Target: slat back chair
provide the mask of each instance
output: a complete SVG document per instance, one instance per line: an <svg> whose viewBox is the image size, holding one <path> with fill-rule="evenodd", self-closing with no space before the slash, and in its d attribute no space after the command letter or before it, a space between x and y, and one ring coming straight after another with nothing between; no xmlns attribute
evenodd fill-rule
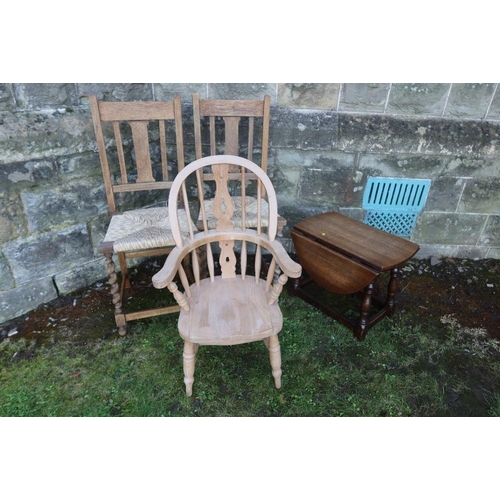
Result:
<svg viewBox="0 0 500 500"><path fill-rule="evenodd" d="M127 259L166 254L176 244L171 233L166 204L167 192L171 187L173 179L169 179L169 170L174 170L175 161L167 153L172 146L176 149L176 166L179 171L184 167L184 155L181 104L180 97L176 96L173 101L159 102L99 102L95 96L89 96L90 106L111 220L99 250L105 256L116 321L121 336L126 333L127 321L178 311L178 307L174 306L124 313L123 302L125 288L130 288L127 265ZM122 276L120 287L113 260L113 253L117 254ZM184 230L190 220L184 210L182 216ZM134 208L130 209L130 201L132 197L136 198Z"/></svg>
<svg viewBox="0 0 500 500"><path fill-rule="evenodd" d="M262 170L267 174L269 141L270 111L270 98L267 94L263 100L220 100L200 99L198 94L192 94L195 147L196 159L211 155L223 154L244 157L260 165ZM248 215L246 222L249 227L255 227L257 213L256 196L251 196L249 192L246 200ZM208 223L210 228L214 228L216 222L212 212L213 198L206 198L205 207L208 214ZM241 176L245 176L245 170L233 165L230 169L229 180L241 180ZM237 213L241 210L241 195L232 187L231 192ZM287 221L278 215L278 229L279 235ZM213 181L213 172L206 172L202 175L205 181ZM267 211L267 199L263 192L263 211ZM202 229L201 211L197 225ZM234 223L239 224L241 219L235 215ZM262 224L267 224L267 216L262 219ZM255 179L252 174L248 174L250 178Z"/></svg>
<svg viewBox="0 0 500 500"><path fill-rule="evenodd" d="M281 361L278 334L282 327L283 319L278 303L279 296L288 277L300 277L302 267L293 261L276 239L278 220L276 195L270 179L259 166L247 159L230 155L215 155L196 160L182 170L175 179L169 198L169 211L176 247L169 255L164 266L153 278L153 285L157 288L168 287L181 308L178 325L180 335L184 340L183 362L186 391L188 396L192 395L194 375L195 356L199 345L230 345L263 340L268 349L276 388L281 387ZM183 234L179 223L180 209L187 201L187 187L196 184L201 208L202 230L197 233ZM256 191L257 207L261 206L264 189L268 198L268 220L265 226L261 223L262 213L259 208L255 230L246 226L247 210L246 182L253 178L257 184ZM214 228L210 228L207 214L204 209L203 170L211 166L216 184L213 213L216 220ZM238 225L234 223L235 205L229 193L228 185L233 167L239 167L244 175L240 176L242 208ZM189 282L183 261L188 254L192 268L193 282ZM272 260L268 266L262 266L262 249L268 252ZM200 255L204 255L208 276L203 279L199 270L203 267ZM179 277L181 290L173 279ZM263 267L268 270L262 278Z"/></svg>

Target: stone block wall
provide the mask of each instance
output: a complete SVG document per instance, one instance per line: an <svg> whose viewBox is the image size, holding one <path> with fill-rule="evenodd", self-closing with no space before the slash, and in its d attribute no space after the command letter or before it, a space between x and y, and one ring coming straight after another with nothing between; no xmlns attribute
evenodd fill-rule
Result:
<svg viewBox="0 0 500 500"><path fill-rule="evenodd" d="M272 98L269 172L278 193L280 212L288 221L282 240L291 252L290 230L297 221L316 213L333 209L362 220L361 200L368 175L432 179L432 185L428 199L411 239L422 246L417 257L439 256L500 259L500 91L497 84L402 83L388 84L312 83L214 84L198 83L90 84L72 83L50 84L16 84L0 83L0 323L23 314L43 303L105 277L104 261L96 250L108 221L107 207L87 97L94 93L102 100L171 100L176 92L182 96L183 104L186 162L194 160L191 97L195 91L203 98L234 99L254 99L269 94Z"/></svg>

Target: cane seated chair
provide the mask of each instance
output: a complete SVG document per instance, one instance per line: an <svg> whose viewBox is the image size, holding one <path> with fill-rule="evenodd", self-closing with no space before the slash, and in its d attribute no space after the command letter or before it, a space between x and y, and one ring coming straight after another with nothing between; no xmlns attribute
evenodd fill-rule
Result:
<svg viewBox="0 0 500 500"><path fill-rule="evenodd" d="M173 101L155 102L99 102L95 96L88 96L111 219L104 238L98 249L105 256L116 322L120 335L125 335L128 321L178 311L178 305L125 313L123 304L125 288L130 288L127 263L128 259L167 254L175 244L171 231L166 204L167 191L172 185L169 173L175 166L167 147L167 137L176 151L176 167L180 172L184 164L181 106L180 97L176 96ZM185 209L179 214L182 229L187 232L190 220ZM117 254L121 272L121 286L119 286L112 254ZM129 203L136 192L135 202ZM176 138L170 140L170 134Z"/></svg>
<svg viewBox="0 0 500 500"><path fill-rule="evenodd" d="M293 261L275 238L277 231L277 202L274 189L268 177L260 167L247 159L229 155L215 155L196 160L184 168L175 179L169 197L169 214L176 246L169 255L162 269L153 276L153 285L157 288L168 287L181 307L178 323L179 334L184 340L183 363L186 392L188 396L192 395L194 376L195 357L199 345L231 345L263 340L268 349L276 388L281 387L281 361L278 334L282 327L282 315L277 300L288 277L298 278L301 273L301 266ZM246 227L246 195L245 182L241 182L242 218L240 227L233 223L234 206L228 190L228 181L232 166L237 166L255 178L258 207L261 201L264 188L268 196L268 223L265 230L259 219L255 230ZM187 184L193 186L188 180L195 177L202 214L202 231L184 237L180 231L178 206L186 203ZM216 185L213 214L216 220L215 228L209 228L207 215L204 209L204 201L202 172L208 166L212 167ZM203 248L209 276L203 279L200 275L200 248ZM190 254L194 283L189 282L183 260ZM263 248L272 259L268 266L261 266ZM179 275L182 292L173 280ZM261 278L263 267L267 268L267 275ZM241 249L238 263L236 248ZM220 256L217 263L215 256L218 252Z"/></svg>
<svg viewBox="0 0 500 500"><path fill-rule="evenodd" d="M200 99L198 94L192 94L195 147L196 159L210 155L223 154L244 157L260 165L262 170L267 174L269 139L270 109L270 98L267 94L263 100L220 100ZM237 166L232 166L228 180L240 180L235 186L229 185L235 212L233 218L234 225L241 227L241 196L237 190L241 183L241 176L246 173ZM246 220L247 228L257 227L257 202L255 193L248 192L245 199L247 216ZM213 214L213 197L207 197L204 202L208 226L211 230L216 224L216 219ZM261 224L265 227L268 223L267 209L269 205L263 192L261 206ZM281 234L286 222L284 218L278 215L278 234ZM205 189L207 189L207 181L213 181L213 172L204 172ZM198 228L202 229L202 215L200 210L198 222ZM252 179L254 174L248 174Z"/></svg>

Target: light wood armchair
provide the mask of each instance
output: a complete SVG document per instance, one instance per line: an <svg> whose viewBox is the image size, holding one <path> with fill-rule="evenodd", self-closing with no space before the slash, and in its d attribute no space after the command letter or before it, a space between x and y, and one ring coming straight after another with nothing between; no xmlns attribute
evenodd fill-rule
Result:
<svg viewBox="0 0 500 500"><path fill-rule="evenodd" d="M275 237L277 232L277 202L275 192L270 180L260 167L247 159L229 155L216 155L196 160L182 170L175 179L169 197L169 213L176 246L169 255L163 268L153 276L153 285L157 288L168 287L181 307L178 325L180 335L184 340L183 364L187 396L191 396L194 379L195 356L199 345L230 345L263 340L268 349L276 388L281 387L281 359L278 335L282 327L282 315L278 303L278 298L288 277L298 278L301 274L301 266L292 260ZM228 190L231 167L240 167L246 179L251 178L255 180L258 207L262 206L262 194L265 189L268 199L268 223L264 229L260 221L261 209L255 229L246 228L246 182L241 181L241 226L236 228L233 222L235 208ZM197 188L202 214L202 231L195 233L192 227L189 236L183 235L178 222L180 213L178 208L187 202L187 193L195 184ZM211 166L216 184L213 213L216 220L215 228L209 228L207 215L204 209L203 169ZM200 249L204 249L209 277L202 279L200 275ZM193 271L194 282L190 284L183 260L190 254ZM268 266L262 266L262 251L267 251L272 260ZM182 292L174 279L179 276ZM264 267L268 270L265 277L260 277ZM240 258L237 260L236 248L240 249ZM217 262L215 256L218 252L220 256Z"/></svg>
<svg viewBox="0 0 500 500"><path fill-rule="evenodd" d="M124 288L130 288L127 259L167 254L175 244L171 231L166 204L167 191L172 185L172 171L181 171L184 166L184 151L180 96L176 96L173 101L153 102L99 102L95 96L89 96L89 100L108 204L111 218L104 239L98 249L105 256L116 322L120 335L126 334L127 321L180 311L177 305L152 309L124 312ZM188 231L188 211L182 210L179 215L183 229ZM120 286L113 259L116 252L122 275ZM140 197L136 196L135 205L127 204L135 192L140 192ZM176 165L167 151L175 150ZM122 209L128 206L135 209Z"/></svg>

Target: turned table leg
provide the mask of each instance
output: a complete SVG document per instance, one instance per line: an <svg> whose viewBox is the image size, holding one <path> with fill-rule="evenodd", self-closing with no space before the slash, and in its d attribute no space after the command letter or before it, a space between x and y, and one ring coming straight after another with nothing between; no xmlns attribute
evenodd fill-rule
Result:
<svg viewBox="0 0 500 500"><path fill-rule="evenodd" d="M362 301L361 310L361 314L359 324L355 328L354 332L356 336L359 340L363 340L365 337L367 332L368 322L369 313L371 308L374 285L373 280L365 289Z"/></svg>
<svg viewBox="0 0 500 500"><path fill-rule="evenodd" d="M388 314L391 315L394 313L395 305L395 294L397 290L398 286L398 278L399 270L397 266L391 270L391 275L388 286L388 292L387 297L386 306L389 312Z"/></svg>

